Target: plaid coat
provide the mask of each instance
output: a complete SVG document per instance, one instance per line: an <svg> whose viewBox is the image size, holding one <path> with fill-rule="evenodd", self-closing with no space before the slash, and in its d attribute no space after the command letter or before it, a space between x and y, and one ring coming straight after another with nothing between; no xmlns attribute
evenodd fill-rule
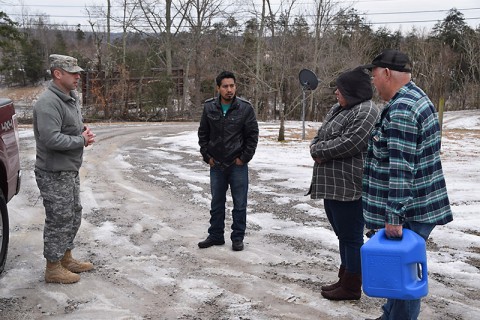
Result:
<svg viewBox="0 0 480 320"><path fill-rule="evenodd" d="M409 82L399 90L383 109L382 114L372 133L369 142L365 165L363 184L363 201L364 215L367 228L382 228L387 223L394 225L400 225L407 221L414 221L424 223L445 224L453 219L448 197L440 156L441 139L440 128L437 113L432 103L426 94L417 86L413 82Z"/></svg>
<svg viewBox="0 0 480 320"><path fill-rule="evenodd" d="M362 178L364 153L366 149L369 135L375 123L379 113L378 109L371 100L368 100L349 108L343 108L339 104L335 104L326 116L324 121L310 145L310 151L312 158L321 158L321 163L315 162L313 169L313 175L309 193L312 199L325 199L343 201L351 201L358 200L362 193Z"/></svg>

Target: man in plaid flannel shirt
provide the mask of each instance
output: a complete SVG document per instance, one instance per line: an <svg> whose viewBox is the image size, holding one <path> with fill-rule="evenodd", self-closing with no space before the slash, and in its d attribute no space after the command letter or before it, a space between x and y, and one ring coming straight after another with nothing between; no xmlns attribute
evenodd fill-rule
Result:
<svg viewBox="0 0 480 320"><path fill-rule="evenodd" d="M411 63L408 55L396 50L386 50L373 59L372 64L363 66L372 71L372 81L380 97L388 102L383 109L381 115L370 136L364 170L362 195L366 227L372 229L385 228L386 237L396 238L401 237L403 228L411 229L426 240L435 226L445 224L453 220L440 158L441 138L441 131L435 107L428 97L411 79ZM420 312L420 300L408 300L388 299L383 308L383 314L379 319L417 319Z"/></svg>

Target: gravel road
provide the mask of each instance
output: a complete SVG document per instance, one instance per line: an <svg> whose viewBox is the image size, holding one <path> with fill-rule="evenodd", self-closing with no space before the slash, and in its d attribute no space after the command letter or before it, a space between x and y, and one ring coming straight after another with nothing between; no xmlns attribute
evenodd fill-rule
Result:
<svg viewBox="0 0 480 320"><path fill-rule="evenodd" d="M168 154L171 160L160 163L153 160L146 151L159 149L154 137L175 135L181 132L197 130L197 123L163 123L159 124L97 124L92 126L97 135L97 143L87 149L81 173L84 216L74 253L77 257L89 259L97 266L94 271L83 274L79 283L71 285L46 284L43 279L45 262L42 253L43 208L33 173L35 143L30 128L24 126L21 142L23 176L21 193L9 203L11 232L9 254L5 271L0 280L0 319L18 319L284 319L361 319L379 316L382 300L362 296L362 300L350 302L331 302L321 298L320 286L335 278L338 255L333 244L269 231L256 219L249 220L245 251L233 252L229 240L225 245L202 250L198 249L197 242L205 238L208 225L208 202L194 198L196 194L209 195L208 172L198 153ZM472 313L479 310L480 294L455 279L432 275L431 288L443 288L425 299L421 319L475 319ZM256 171L251 170L250 217L267 212L280 223L293 223L329 229L328 223L324 217L315 217L298 211L291 214L297 198L283 204L271 200L280 192L278 184L272 185L272 194L254 192L258 177ZM192 184L170 169L169 164L180 161L198 172L205 171L205 179ZM429 244L429 249L435 250L435 244ZM315 206L321 202L309 202Z"/></svg>

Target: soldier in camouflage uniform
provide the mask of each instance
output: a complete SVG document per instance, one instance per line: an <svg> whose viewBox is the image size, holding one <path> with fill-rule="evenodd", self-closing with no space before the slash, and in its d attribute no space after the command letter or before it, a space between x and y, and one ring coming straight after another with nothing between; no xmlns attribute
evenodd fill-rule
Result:
<svg viewBox="0 0 480 320"><path fill-rule="evenodd" d="M55 283L74 283L79 281L80 277L77 273L93 269L93 264L89 262L81 262L74 259L71 251L74 247L74 240L81 223L82 208L80 200L80 186L79 171L83 158L83 151L85 147L95 142L95 135L88 127L83 124L78 96L76 90L82 69L77 64L77 59L67 56L54 54L49 56L52 80L45 92L40 96L33 109L33 124L36 143L36 152L35 175L45 209L46 215L44 230L44 256L47 261L45 276L45 281Z"/></svg>

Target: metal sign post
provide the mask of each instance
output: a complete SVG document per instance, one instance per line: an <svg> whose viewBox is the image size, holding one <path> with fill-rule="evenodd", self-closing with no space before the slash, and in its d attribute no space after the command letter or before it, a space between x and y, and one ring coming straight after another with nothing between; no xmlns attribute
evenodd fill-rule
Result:
<svg viewBox="0 0 480 320"><path fill-rule="evenodd" d="M305 118L306 100L306 90L304 89L302 89L302 140L306 139L305 138Z"/></svg>

